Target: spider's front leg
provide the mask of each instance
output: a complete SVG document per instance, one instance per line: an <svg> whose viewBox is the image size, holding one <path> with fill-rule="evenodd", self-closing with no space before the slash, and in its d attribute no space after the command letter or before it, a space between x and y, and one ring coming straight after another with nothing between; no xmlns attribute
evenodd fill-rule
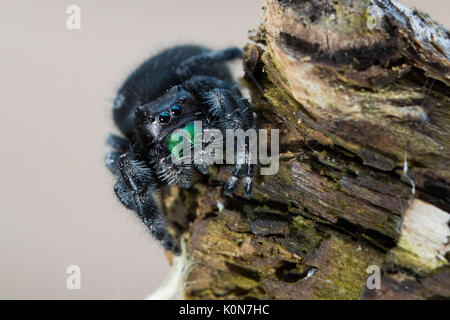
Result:
<svg viewBox="0 0 450 320"><path fill-rule="evenodd" d="M220 117L219 126L226 135L227 130L231 130L237 133L236 130L240 129L243 135L248 129L254 129L253 113L249 103L235 87L233 90L219 89L215 89L208 94L211 111L216 117ZM242 176L242 188L245 197L250 198L252 192L253 182L253 176L255 169L255 164L252 160L251 155L250 148L256 148L256 140L245 141L246 135L243 136L244 151L238 149L235 158L235 163L232 175L225 184L224 189L226 194L230 195L235 192L239 180ZM231 145L234 146L234 137Z"/></svg>
<svg viewBox="0 0 450 320"><path fill-rule="evenodd" d="M187 89L201 96L209 107L208 113L226 137L227 128L234 131L240 129L245 132L249 129L255 128L252 109L250 103L241 94L237 84L206 76L195 76L188 80L183 84ZM251 146L244 141L245 148L243 154L238 154L232 174L226 183L224 187L225 194L230 195L235 192L240 177L242 177L243 191L245 197L250 197L252 189L255 166L251 157L250 147L257 148L256 143Z"/></svg>
<svg viewBox="0 0 450 320"><path fill-rule="evenodd" d="M167 230L165 220L154 197L154 193L156 186L153 175L151 171L144 162L138 161L136 156L132 150L120 155L116 152L109 153L106 158L106 162L107 166L118 178L114 188L116 195L124 206L136 212L155 238L159 241L166 250L171 250L176 254L180 253L179 247L174 241Z"/></svg>
<svg viewBox="0 0 450 320"><path fill-rule="evenodd" d="M225 194L229 195L235 192L239 179L242 177L243 195L248 198L251 196L253 181L253 177L255 169L255 163L252 158L252 154L251 149L255 150L256 146L256 141L249 138L249 142L245 141L247 130L254 129L254 121L251 106L247 100L243 98L238 89L234 85L229 88L216 88L206 93L205 97L210 107L210 114L217 119L217 122L222 132L227 136L227 131L230 130L237 134L239 129L243 135L241 142L245 150L238 150L234 157L235 165L231 176L225 184L224 188ZM234 135L233 135L231 144L234 152ZM237 146L239 149L239 142Z"/></svg>

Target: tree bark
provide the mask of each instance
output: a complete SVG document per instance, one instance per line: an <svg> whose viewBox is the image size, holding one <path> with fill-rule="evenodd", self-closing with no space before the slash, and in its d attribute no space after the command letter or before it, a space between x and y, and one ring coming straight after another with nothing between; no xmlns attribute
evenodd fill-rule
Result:
<svg viewBox="0 0 450 320"><path fill-rule="evenodd" d="M259 29L251 34L251 43L246 47L243 64L246 75L243 83L249 90L260 128L280 130L280 169L277 175L256 177L252 199L245 199L240 192L230 199L222 194L222 185L230 175L230 166L213 167L209 176L199 176L193 189L186 191L172 187L163 197L173 233L185 235L191 267L187 278L185 297L191 299L419 299L450 297L449 239L450 185L450 60L450 35L447 29L420 11L407 9L390 0L266 0ZM371 17L367 10L370 5L376 5L384 15L377 17L375 29L369 27ZM378 266L381 270L381 288L372 288L373 275Z"/></svg>

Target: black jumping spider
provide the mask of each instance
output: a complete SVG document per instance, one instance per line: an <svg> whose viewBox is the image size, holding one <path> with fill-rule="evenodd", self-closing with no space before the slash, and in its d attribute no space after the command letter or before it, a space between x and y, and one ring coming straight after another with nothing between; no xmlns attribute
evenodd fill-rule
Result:
<svg viewBox="0 0 450 320"><path fill-rule="evenodd" d="M205 163L192 165L177 164L172 161L170 144L167 139L176 129L187 128L195 121L201 120L203 128L216 128L225 133L225 129L241 129L246 130L253 127L253 115L251 105L242 97L238 85L232 81L231 75L224 62L241 57L242 51L237 47L215 52L202 47L185 45L174 47L163 51L145 62L128 77L120 89L114 102L113 115L115 123L126 139L113 135L108 138L108 145L114 150L106 155L106 165L118 178L114 188L116 194L124 206L136 212L156 239L160 241L164 248L178 254L180 248L167 231L164 216L155 199L154 192L170 184L189 188L192 184L192 175L194 167L204 174L208 173L209 166ZM224 186L225 194L233 193L241 176L245 196L251 195L253 167L247 160L243 164L235 164L231 177Z"/></svg>

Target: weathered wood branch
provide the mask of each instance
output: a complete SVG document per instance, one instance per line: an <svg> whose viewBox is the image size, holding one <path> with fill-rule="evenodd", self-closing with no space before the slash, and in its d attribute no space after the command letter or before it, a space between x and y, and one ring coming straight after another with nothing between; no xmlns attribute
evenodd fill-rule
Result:
<svg viewBox="0 0 450 320"><path fill-rule="evenodd" d="M214 168L208 177L200 177L192 190L186 191L173 188L165 196L164 202L175 232L185 234L192 263L185 294L187 298L204 299L230 298L291 299L427 298L450 297L449 239L450 185L450 38L448 30L421 11L407 9L390 0L266 0L261 26L252 36L244 57L245 79L261 128L280 129L280 169L277 175L256 177L253 197L247 201L239 194L232 198L223 197L221 187L231 172L229 167ZM372 265L381 266L381 289L371 290L366 286L367 268ZM367 24L369 17L367 7L375 4L383 13L378 28L370 29Z"/></svg>

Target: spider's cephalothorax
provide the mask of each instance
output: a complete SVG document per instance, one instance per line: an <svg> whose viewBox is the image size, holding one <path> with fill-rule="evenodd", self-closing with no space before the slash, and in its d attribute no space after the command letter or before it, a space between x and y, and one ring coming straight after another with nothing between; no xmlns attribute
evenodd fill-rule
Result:
<svg viewBox="0 0 450 320"><path fill-rule="evenodd" d="M203 128L215 128L220 130L224 137L226 129L241 129L246 130L253 127L253 117L251 107L247 100L242 97L238 85L233 82L229 71L223 62L241 57L242 53L237 47L215 52L199 46L178 46L163 51L145 62L129 76L120 89L114 102L113 115L115 123L125 138L111 135L107 142L113 150L106 155L106 165L118 178L114 188L116 194L124 206L136 212L156 239L160 241L164 248L178 254L180 248L167 231L164 217L155 198L155 191L167 185L178 185L188 189L192 184L193 169L197 169L204 174L208 173L209 162L196 161L194 165L181 162L174 162L171 153L171 145L169 137L178 129L185 129L189 132L193 130L194 121L201 121ZM235 165L232 176L224 186L225 193L230 194L234 192L240 177L242 177L244 195L250 196L252 185L253 167L248 160ZM217 141L207 143L221 143Z"/></svg>

